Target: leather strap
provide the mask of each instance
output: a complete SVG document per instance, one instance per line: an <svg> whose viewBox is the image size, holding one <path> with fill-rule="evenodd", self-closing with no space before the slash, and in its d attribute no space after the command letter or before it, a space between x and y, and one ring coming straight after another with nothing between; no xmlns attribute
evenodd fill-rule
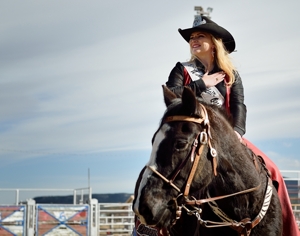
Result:
<svg viewBox="0 0 300 236"><path fill-rule="evenodd" d="M183 121L192 122L200 124L202 124L204 120L203 118L197 118L186 116L169 116L164 119L164 123L175 121Z"/></svg>
<svg viewBox="0 0 300 236"><path fill-rule="evenodd" d="M190 187L192 182L197 169L200 158L200 156L203 151L204 145L201 145L199 150L196 154L196 156L191 170L187 181L184 193L184 197L187 197L189 195Z"/></svg>
<svg viewBox="0 0 300 236"><path fill-rule="evenodd" d="M179 192L181 192L180 189L169 180L166 178L161 174L152 166L147 165L146 167L150 169L150 170L156 174L162 179L166 182L170 184L171 186Z"/></svg>
<svg viewBox="0 0 300 236"><path fill-rule="evenodd" d="M214 197L203 199L193 200L189 200L187 199L185 203L188 205L201 205L201 204L210 202L226 198L231 197L238 195L248 193L257 190L261 187L261 184L257 186L256 187L247 189L245 190L230 194L221 196Z"/></svg>

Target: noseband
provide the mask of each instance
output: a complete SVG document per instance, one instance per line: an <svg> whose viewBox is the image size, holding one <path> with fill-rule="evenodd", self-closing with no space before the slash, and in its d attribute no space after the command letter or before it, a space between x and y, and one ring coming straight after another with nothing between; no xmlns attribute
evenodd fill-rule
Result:
<svg viewBox="0 0 300 236"><path fill-rule="evenodd" d="M248 218L241 220L243 221L238 222L229 218L217 205L214 201L234 196L251 192L259 189L261 185L248 189L227 195L214 197L209 197L205 199L193 200L189 199L189 193L192 182L198 166L199 161L205 145L209 146L211 157L212 155L212 163L214 176L217 176L217 151L213 148L211 143L212 137L211 137L209 120L206 108L202 104L198 104L201 106L201 118L197 118L186 116L169 116L164 119L163 123L167 123L175 121L182 121L193 122L201 125L204 127L203 131L197 134L194 140L190 151L173 173L169 180L156 170L154 166L147 165L148 168L176 190L180 193L174 200L176 208L177 206L176 217L172 225L174 225L181 215L181 208L183 207L189 215L194 215L198 218L198 222L205 227L209 228L229 226L238 232L240 236L246 236L250 235L251 229L255 227L263 218L269 206L272 193L272 181L268 175L268 183L266 187L264 202L260 212L252 221ZM182 193L180 189L174 183L177 176L183 168L189 159L190 159L193 164L186 183L184 192ZM195 207L207 202L214 212L223 222L206 221L202 220L200 215L203 209ZM181 196L183 196L184 201L182 205L178 207L177 199ZM192 206L194 210L189 210L186 205Z"/></svg>

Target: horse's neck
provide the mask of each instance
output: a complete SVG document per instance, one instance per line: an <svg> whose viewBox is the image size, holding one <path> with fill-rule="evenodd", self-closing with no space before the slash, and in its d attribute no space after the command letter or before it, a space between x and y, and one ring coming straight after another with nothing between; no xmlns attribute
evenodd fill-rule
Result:
<svg viewBox="0 0 300 236"><path fill-rule="evenodd" d="M247 147L240 143L238 139L235 136L234 132L231 130L232 134L229 134L229 137L226 139L219 136L219 144L218 155L219 161L218 165L219 169L219 179L218 176L215 178L217 182L225 182L224 184L230 185L230 191L233 189L238 190L242 190L245 188L249 188L253 187L261 182L261 178L260 173L262 173L262 169L255 166L253 159L253 153Z"/></svg>
<svg viewBox="0 0 300 236"><path fill-rule="evenodd" d="M223 167L221 161L218 175L209 186L208 190L211 197L222 196L240 192L249 189L253 188L258 187L257 190L250 192L246 194L239 194L233 197L223 198L225 199L216 201L219 207L227 214L233 216L241 217L245 217L249 212L248 206L253 206L252 213L253 211L253 216L259 212L263 200L262 195L263 197L267 179L266 174L256 169L253 163L249 161L245 161L246 165L242 166L238 165L238 163L242 163L244 162L230 163L223 163Z"/></svg>
<svg viewBox="0 0 300 236"><path fill-rule="evenodd" d="M241 191L247 188L251 188L256 186L260 184L262 180L262 174L260 170L257 170L254 164L247 155L239 157L239 160L235 159L231 160L230 164L230 160L225 162L220 162L220 166L218 174L219 176L216 177L215 180L217 184L223 184L228 187L223 190L226 192L230 192L234 190L237 191ZM221 188L216 188L219 189Z"/></svg>

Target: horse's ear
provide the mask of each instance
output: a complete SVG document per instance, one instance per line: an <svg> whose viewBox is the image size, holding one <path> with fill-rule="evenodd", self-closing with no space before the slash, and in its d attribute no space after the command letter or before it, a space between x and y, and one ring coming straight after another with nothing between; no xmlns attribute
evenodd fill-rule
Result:
<svg viewBox="0 0 300 236"><path fill-rule="evenodd" d="M188 114L197 114L197 99L193 91L188 87L184 87L184 89L182 95L182 103L184 108Z"/></svg>
<svg viewBox="0 0 300 236"><path fill-rule="evenodd" d="M176 94L174 93L164 85L162 85L163 88L164 100L167 107L173 102L173 100L177 98Z"/></svg>

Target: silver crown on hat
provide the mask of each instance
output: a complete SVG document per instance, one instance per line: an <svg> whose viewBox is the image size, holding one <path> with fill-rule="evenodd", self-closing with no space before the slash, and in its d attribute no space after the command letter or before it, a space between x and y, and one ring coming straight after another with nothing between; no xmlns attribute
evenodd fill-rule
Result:
<svg viewBox="0 0 300 236"><path fill-rule="evenodd" d="M195 15L194 22L193 23L193 27L196 27L201 25L206 24L206 20L204 19L202 19L201 15Z"/></svg>

